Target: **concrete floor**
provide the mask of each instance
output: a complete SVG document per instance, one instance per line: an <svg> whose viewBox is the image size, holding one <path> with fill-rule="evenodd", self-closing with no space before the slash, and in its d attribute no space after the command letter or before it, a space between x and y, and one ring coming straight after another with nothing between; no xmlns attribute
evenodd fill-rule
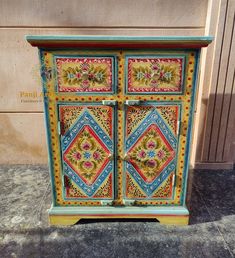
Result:
<svg viewBox="0 0 235 258"><path fill-rule="evenodd" d="M62 257L106 257L143 257L147 258L156 257L174 257L197 258L201 257L226 258L235 256L235 171L196 171L192 173L193 179L190 204L191 215L190 226L178 227L161 225L155 222L143 221L102 221L84 222L75 226L65 227L49 227L46 210L50 205L51 200L48 168L44 166L17 166L4 166L0 167L0 252L0 258L20 257L24 258L33 257L51 257L55 258Z"/></svg>

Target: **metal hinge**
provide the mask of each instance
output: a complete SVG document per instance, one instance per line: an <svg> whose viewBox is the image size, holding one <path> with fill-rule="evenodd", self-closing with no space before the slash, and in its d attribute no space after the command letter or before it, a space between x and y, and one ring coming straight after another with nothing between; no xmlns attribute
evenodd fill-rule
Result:
<svg viewBox="0 0 235 258"><path fill-rule="evenodd" d="M47 67L43 66L41 69L41 74L42 78L46 78L48 81L52 79L53 75L53 72L51 67Z"/></svg>
<svg viewBox="0 0 235 258"><path fill-rule="evenodd" d="M172 187L176 186L175 185L176 179L176 175L177 174L173 173L172 182Z"/></svg>
<svg viewBox="0 0 235 258"><path fill-rule="evenodd" d="M124 205L127 206L131 206L135 205L136 201L134 200L128 200L124 199L123 202Z"/></svg>
<svg viewBox="0 0 235 258"><path fill-rule="evenodd" d="M99 202L102 204L100 205L105 206L111 206L112 204L112 200L103 200Z"/></svg>
<svg viewBox="0 0 235 258"><path fill-rule="evenodd" d="M113 161L114 159L114 154L109 154L108 157L109 161Z"/></svg>
<svg viewBox="0 0 235 258"><path fill-rule="evenodd" d="M58 129L58 134L61 135L61 124L59 120L57 125Z"/></svg>
<svg viewBox="0 0 235 258"><path fill-rule="evenodd" d="M181 121L179 119L177 122L177 133L176 134L178 135L180 131L181 123Z"/></svg>
<svg viewBox="0 0 235 258"><path fill-rule="evenodd" d="M63 187L68 188L70 188L70 180L68 176L64 175L63 177L63 181L62 179L63 183L62 181Z"/></svg>

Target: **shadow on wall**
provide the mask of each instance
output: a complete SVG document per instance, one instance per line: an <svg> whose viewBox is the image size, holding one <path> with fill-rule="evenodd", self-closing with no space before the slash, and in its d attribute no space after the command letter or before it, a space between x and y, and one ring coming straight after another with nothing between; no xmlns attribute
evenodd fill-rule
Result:
<svg viewBox="0 0 235 258"><path fill-rule="evenodd" d="M235 136L234 132L235 124L235 94L232 94L234 86L235 81L235 77L233 75L233 82L225 86L227 87L232 86L231 93L219 94L210 94L208 99L206 98L202 99L202 103L200 115L199 133L198 137L196 157L196 160L199 164L200 162L207 163L218 163L229 162L233 163L235 160ZM226 88L227 92L230 90Z"/></svg>

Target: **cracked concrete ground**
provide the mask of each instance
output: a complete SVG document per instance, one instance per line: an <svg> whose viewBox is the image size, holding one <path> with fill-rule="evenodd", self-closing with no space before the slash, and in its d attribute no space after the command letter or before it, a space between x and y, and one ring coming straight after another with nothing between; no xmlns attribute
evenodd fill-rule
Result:
<svg viewBox="0 0 235 258"><path fill-rule="evenodd" d="M161 225L155 222L135 220L126 221L115 220L82 222L75 226L61 227L49 226L46 210L50 207L51 199L48 166L43 166L16 165L14 166L0 166L0 253L0 258L20 257L24 258L39 257L70 257L142 257L148 258L155 257L181 257L190 258L205 257L222 258L235 257L235 171L195 171L191 174L193 180L190 203L191 218L189 226L178 227Z"/></svg>

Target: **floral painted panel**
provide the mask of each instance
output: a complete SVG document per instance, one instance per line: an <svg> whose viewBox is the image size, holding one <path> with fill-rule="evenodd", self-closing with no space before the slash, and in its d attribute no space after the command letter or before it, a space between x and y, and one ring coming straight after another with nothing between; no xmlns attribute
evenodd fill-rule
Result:
<svg viewBox="0 0 235 258"><path fill-rule="evenodd" d="M178 140L176 135L179 117L179 105L158 105L128 106L126 110L125 151L125 161L126 198L136 199L153 198L151 199L164 198L171 198L173 183L172 176L175 172L176 168L177 148Z"/></svg>
<svg viewBox="0 0 235 258"><path fill-rule="evenodd" d="M91 92L95 93L104 92L111 93L113 90L113 68L114 58L110 57L80 57L73 58L71 57L67 58L57 57L56 60L57 71L58 91L61 92Z"/></svg>
<svg viewBox="0 0 235 258"><path fill-rule="evenodd" d="M129 93L136 93L169 92L181 92L183 83L183 77L182 73L184 64L184 57L174 58L166 58L158 57L144 58L134 57L132 58L128 58L127 65L128 65L127 91Z"/></svg>
<svg viewBox="0 0 235 258"><path fill-rule="evenodd" d="M65 179L67 183L65 185L66 190L65 195L66 198L86 199L91 198L104 199L112 199L113 193L113 178L114 168L113 153L114 149L113 136L113 108L108 106L90 105L85 105L81 106L77 105L60 105L59 110L60 115L61 133L62 156Z"/></svg>

